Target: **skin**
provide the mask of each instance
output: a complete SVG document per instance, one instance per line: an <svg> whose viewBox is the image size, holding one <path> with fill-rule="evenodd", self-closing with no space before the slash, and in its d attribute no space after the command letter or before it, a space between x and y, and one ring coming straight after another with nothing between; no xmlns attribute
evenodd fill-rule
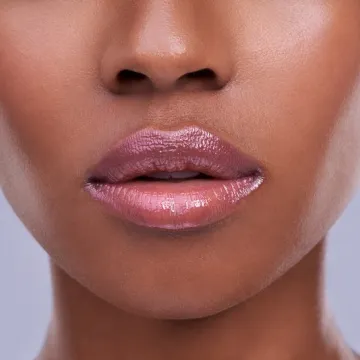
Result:
<svg viewBox="0 0 360 360"><path fill-rule="evenodd" d="M183 359L211 360L356 359L331 320L323 299L323 261L328 231L341 214L358 187L360 174L360 1L356 0L171 0L135 1L0 0L0 186L19 218L50 256L54 295L53 315L39 360ZM260 161L265 166L265 183L246 200L245 207L223 222L209 229L182 234L140 229L108 214L82 188L86 170L101 159L110 145L135 131L149 126L165 130L179 129L187 125L198 125L220 136ZM123 84L116 75L125 68L147 75L142 82L131 79ZM179 78L183 75L204 68L211 68L218 78ZM209 80L216 87L208 90Z"/></svg>

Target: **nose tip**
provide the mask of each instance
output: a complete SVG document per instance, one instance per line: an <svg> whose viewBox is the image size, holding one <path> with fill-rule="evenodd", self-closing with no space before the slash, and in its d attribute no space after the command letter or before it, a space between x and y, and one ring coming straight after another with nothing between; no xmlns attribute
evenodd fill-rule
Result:
<svg viewBox="0 0 360 360"><path fill-rule="evenodd" d="M214 32L212 22L201 23L201 19L197 17L197 21L187 21L188 16L182 16L183 8L175 9L154 9L143 18L137 18L127 29L123 28L113 36L114 41L109 45L104 54L102 64L102 81L111 92L119 94L132 94L148 92L177 90L186 91L194 91L215 90L223 88L230 80L232 73L232 67L225 39L220 38L220 32Z"/></svg>

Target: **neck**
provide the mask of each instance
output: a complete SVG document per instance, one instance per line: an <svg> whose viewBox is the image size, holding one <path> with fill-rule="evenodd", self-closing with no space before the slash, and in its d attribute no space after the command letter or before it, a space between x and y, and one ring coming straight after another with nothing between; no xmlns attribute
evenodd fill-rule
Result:
<svg viewBox="0 0 360 360"><path fill-rule="evenodd" d="M195 320L165 320L142 318L122 311L101 300L68 276L57 265L52 264L53 289L54 293L54 309L45 344L38 360L68 360L163 359L170 358L176 360L192 359L203 360L235 359L270 360L314 359L319 360L355 360L355 356L345 346L336 330L326 310L323 287L323 264L325 240L285 275L266 289L246 302L214 316Z"/></svg>

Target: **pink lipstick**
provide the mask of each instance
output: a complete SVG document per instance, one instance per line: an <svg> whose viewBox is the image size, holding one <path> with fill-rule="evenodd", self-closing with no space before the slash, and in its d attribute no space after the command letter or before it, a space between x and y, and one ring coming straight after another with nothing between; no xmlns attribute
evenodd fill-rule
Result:
<svg viewBox="0 0 360 360"><path fill-rule="evenodd" d="M149 128L141 130L120 141L95 167L89 170L85 188L92 198L103 204L107 210L125 220L144 227L177 230L202 227L220 221L235 212L241 200L249 195L263 183L264 179L261 168L255 160L243 154L231 144L213 134L198 127L187 127L176 131L165 131Z"/></svg>

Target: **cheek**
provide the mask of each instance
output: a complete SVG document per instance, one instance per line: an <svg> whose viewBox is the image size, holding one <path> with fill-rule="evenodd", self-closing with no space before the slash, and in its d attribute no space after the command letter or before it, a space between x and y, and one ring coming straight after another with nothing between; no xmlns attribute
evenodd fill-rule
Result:
<svg viewBox="0 0 360 360"><path fill-rule="evenodd" d="M58 190L65 192L69 186L79 185L82 168L80 164L87 161L87 155L91 142L84 140L92 136L93 128L88 122L91 116L101 118L96 112L96 101L92 92L97 59L91 51L90 40L96 28L94 1L89 1L86 7L83 2L72 3L70 13L68 2L57 1L52 4L45 2L26 2L16 1L10 6L4 5L0 11L0 76L2 83L0 90L0 159L3 171L1 177L4 190L13 194L14 199L27 198L26 181L34 193L45 191L49 184L56 184ZM74 31L77 27L83 28L84 32Z"/></svg>
<svg viewBox="0 0 360 360"><path fill-rule="evenodd" d="M360 93L359 89L360 59L360 2L348 1L348 7L334 1L331 7L323 5L316 14L316 21L308 23L306 29L301 21L281 16L281 11L276 12L273 22L266 22L265 17L249 23L243 39L247 50L245 57L240 54L244 49L240 44L238 54L239 64L238 81L224 109L236 106L236 113L229 111L229 123L223 126L232 134L236 134L239 144L264 162L269 171L267 192L261 201L268 204L267 211L287 214L288 224L292 223L297 229L299 237L313 242L319 240L328 230L345 207L354 191L359 178L360 162ZM266 223L271 229L284 227L284 222L280 215L271 214L272 224ZM299 8L311 2L305 0ZM284 245L279 239L278 247ZM262 220L269 216L264 213ZM266 23L266 28L258 25Z"/></svg>
<svg viewBox="0 0 360 360"><path fill-rule="evenodd" d="M337 115L337 121L329 127L323 140L320 144L322 148L319 154L323 154L323 160L319 169L317 176L314 180L314 195L312 199L312 210L308 215L309 218L328 220L323 214L329 215L329 223L322 224L320 221L319 226L327 226L327 228L335 222L339 215L344 209L357 189L360 181L360 76L355 77L356 81L346 99L344 99Z"/></svg>

